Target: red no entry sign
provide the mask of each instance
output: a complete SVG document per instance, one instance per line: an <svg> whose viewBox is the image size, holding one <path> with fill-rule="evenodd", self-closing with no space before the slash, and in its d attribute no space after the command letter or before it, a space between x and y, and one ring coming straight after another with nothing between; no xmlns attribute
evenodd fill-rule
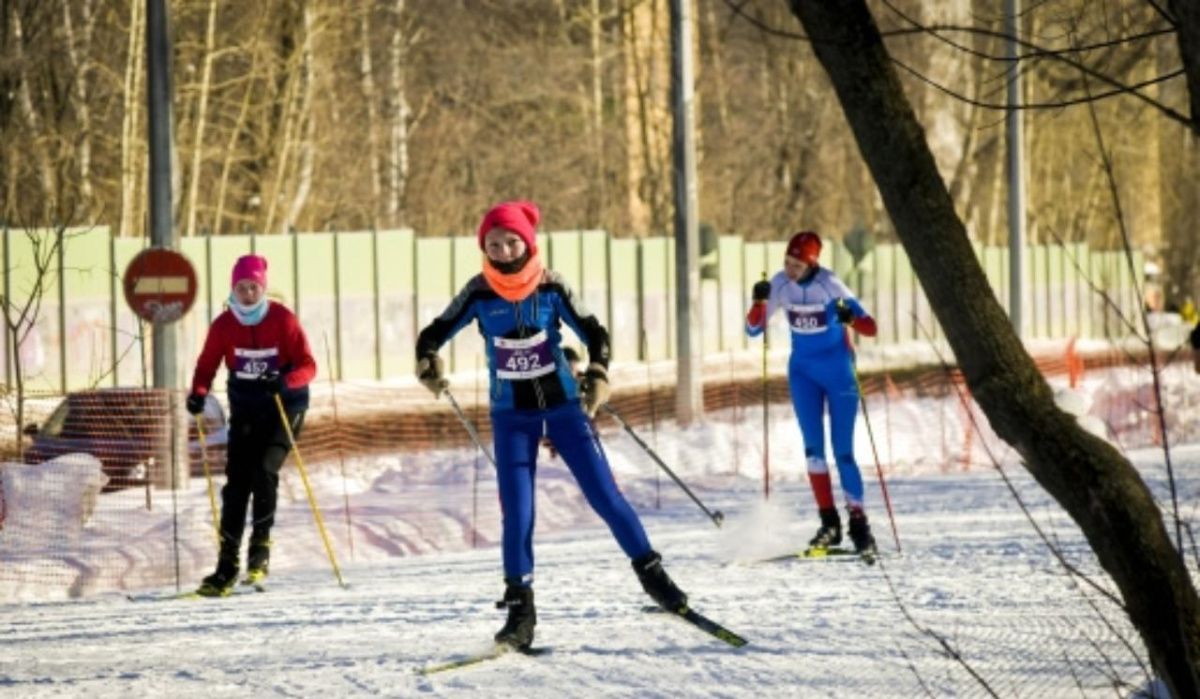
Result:
<svg viewBox="0 0 1200 699"><path fill-rule="evenodd" d="M178 320L191 308L197 293L197 278L193 267L189 260L179 252L163 248L148 248L140 253L130 262L123 276L124 293L127 302L133 311L145 320L154 323L168 323Z"/></svg>

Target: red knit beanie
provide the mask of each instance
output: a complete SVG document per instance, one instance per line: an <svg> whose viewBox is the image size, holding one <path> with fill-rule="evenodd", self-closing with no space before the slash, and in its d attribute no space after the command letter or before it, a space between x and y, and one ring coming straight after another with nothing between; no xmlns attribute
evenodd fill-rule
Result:
<svg viewBox="0 0 1200 699"><path fill-rule="evenodd" d="M802 231L794 235L788 243L786 255L799 260L810 266L816 266L822 247L821 238L813 231Z"/></svg>
<svg viewBox="0 0 1200 699"><path fill-rule="evenodd" d="M483 217L478 230L478 240L480 248L484 249L484 239L487 233L495 228L503 228L511 231L519 236L524 242L530 253L536 252L536 227L540 219L540 213L538 207L530 201L518 200L496 204Z"/></svg>
<svg viewBox="0 0 1200 699"><path fill-rule="evenodd" d="M240 257L236 262L233 268L231 278L231 287L236 286L241 280L253 280L266 289L267 284L267 260L263 257L251 254Z"/></svg>

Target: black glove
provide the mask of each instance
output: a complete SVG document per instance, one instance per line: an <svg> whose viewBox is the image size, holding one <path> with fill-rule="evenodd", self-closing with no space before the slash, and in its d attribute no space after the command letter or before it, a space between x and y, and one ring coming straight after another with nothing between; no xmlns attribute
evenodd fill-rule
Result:
<svg viewBox="0 0 1200 699"><path fill-rule="evenodd" d="M602 365L592 364L584 373L579 388L583 410L589 418L593 418L601 405L607 403L610 393L606 370Z"/></svg>
<svg viewBox="0 0 1200 699"><path fill-rule="evenodd" d="M768 300L771 292L771 285L769 281L764 280L755 283L752 289L752 299L756 302L763 302Z"/></svg>
<svg viewBox="0 0 1200 699"><path fill-rule="evenodd" d="M444 363L440 356L435 354L420 359L417 366L417 377L421 384L433 393L438 398L448 387L448 381L444 376Z"/></svg>
<svg viewBox="0 0 1200 699"><path fill-rule="evenodd" d="M272 395L281 393L284 387L282 374L275 370L262 373L259 377L259 381L266 391Z"/></svg>
<svg viewBox="0 0 1200 699"><path fill-rule="evenodd" d="M202 413L204 409L206 400L206 396L195 393L191 393L186 400L186 410L192 415L198 415Z"/></svg>
<svg viewBox="0 0 1200 699"><path fill-rule="evenodd" d="M855 316L850 306L841 299L839 299L835 307L838 321L844 325L849 325L853 323Z"/></svg>

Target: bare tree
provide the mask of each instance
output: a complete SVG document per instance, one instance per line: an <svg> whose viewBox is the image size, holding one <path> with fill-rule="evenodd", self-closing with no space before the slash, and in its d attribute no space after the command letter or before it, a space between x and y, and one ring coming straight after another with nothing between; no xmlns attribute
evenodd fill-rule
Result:
<svg viewBox="0 0 1200 699"><path fill-rule="evenodd" d="M208 120L208 107L212 84L213 65L218 55L216 51L217 4L216 0L209 0L200 80L197 89L197 102L191 158L191 165L187 198L186 221L183 231L184 236L195 236L197 229L197 211L201 181L201 168L206 154L205 143L205 133Z"/></svg>
<svg viewBox="0 0 1200 699"><path fill-rule="evenodd" d="M71 64L70 72L74 77L72 84L73 92L73 106L78 115L77 175L78 175L81 214L89 218L94 201L92 162L92 123L89 90L90 81L93 74L91 62L92 39L95 27L95 20L92 0L81 0L80 5L80 30L77 35L70 3L63 2L62 7L66 52Z"/></svg>
<svg viewBox="0 0 1200 699"><path fill-rule="evenodd" d="M666 231L669 218L669 180L664 169L669 162L670 130L669 92L670 60L668 51L669 15L665 0L638 0L628 3L624 10L623 41L625 80L623 97L626 140L626 202L629 225L638 235Z"/></svg>
<svg viewBox="0 0 1200 699"><path fill-rule="evenodd" d="M247 57L239 95L231 106L237 110L225 140L212 217L212 233L217 236L222 232L228 213L231 182L245 153L237 146L248 138L249 124L255 104L255 94L263 60L263 52L259 42L251 41L249 47L244 47L242 52ZM252 36L257 36L270 20L265 14L257 14L251 24ZM245 196L242 201L247 203L250 197Z"/></svg>
<svg viewBox="0 0 1200 699"><path fill-rule="evenodd" d="M297 121L301 123L299 141L294 148L297 154L294 189L280 229L283 233L294 229L312 191L316 154L316 115L313 108L313 98L317 73L315 69L314 48L317 32L316 9L310 4L306 4L303 13L303 41L300 53L300 96L297 106Z"/></svg>
<svg viewBox="0 0 1200 699"><path fill-rule="evenodd" d="M1087 432L1054 405L1050 389L1012 329L978 262L898 77L873 15L862 0L841 3L793 0L790 7L813 42L813 50L829 76L851 128L895 226L972 392L996 433L1017 450L1031 474L1079 524L1101 564L1117 585L1130 618L1146 646L1153 666L1177 697L1200 696L1200 602L1179 551L1173 546L1153 497L1132 465L1109 444Z"/></svg>
<svg viewBox="0 0 1200 699"><path fill-rule="evenodd" d="M122 93L122 124L120 144L121 162L119 175L120 187L120 212L116 235L127 236L142 233L140 199L138 195L144 186L141 154L144 149L139 147L142 83L144 72L144 17L142 13L143 3L133 2L130 6L130 23Z"/></svg>
<svg viewBox="0 0 1200 699"><path fill-rule="evenodd" d="M292 169L304 159L306 126L311 116L311 96L311 35L309 31L311 6L306 2L300 12L300 27L287 26L281 29L283 69L276 79L284 85L278 103L270 105L273 111L277 109L282 126L275 135L274 157L268 156L271 166L269 186L265 190L264 202L266 206L261 228L266 231L274 230L276 223L276 211L279 207L290 206L286 192L297 172ZM282 231L286 232L287 220L280 223ZM264 128L272 129L270 125L263 123Z"/></svg>
<svg viewBox="0 0 1200 699"><path fill-rule="evenodd" d="M379 127L378 102L375 86L371 47L371 3L365 0L360 9L360 70L362 89L367 117L365 126L367 146L367 169L370 180L370 195L369 209L367 214L370 228L377 228L377 218L382 197L381 157L378 134Z"/></svg>
<svg viewBox="0 0 1200 699"><path fill-rule="evenodd" d="M410 104L408 83L410 47L418 40L419 32L410 29L406 9L406 0L393 0L391 32L389 54L391 72L388 117L389 128L387 212L388 226L406 225L406 204L410 171L409 144L414 117Z"/></svg>
<svg viewBox="0 0 1200 699"><path fill-rule="evenodd" d="M619 236L665 229L671 211L666 169L669 135L666 0L487 0L471 3L418 0L354 3L352 13L330 0L286 0L253 4L187 0L173 4L179 162L179 225L184 232L276 231L290 224L299 229L409 225L430 235L469 229L487 200L522 195L543 203L548 226L606 228ZM835 236L856 224L888 238L889 223L854 152L854 141L807 47L777 28L791 23L786 3L694 0L700 22L696 93L702 213L717 231L775 237L801 223ZM63 223L109 225L121 235L139 235L145 214L144 3L104 4L89 0L7 0L0 40L0 204L8 220L37 220L41 211L71 209L82 219ZM1042 152L1030 180L1032 228L1096 242L1115 239L1110 210L1094 168L1073 167L1067 160L1088 132L1077 113L1061 108L1077 99L1081 64L1101 91L1137 93L1137 97L1098 108L1105 125L1159 113L1154 136L1133 128L1113 132L1113 148L1138 236L1156 230L1154 176L1160 159L1170 159L1195 178L1197 166L1175 146L1188 122L1176 27L1190 3L1048 1L1030 7L1023 53L1031 106L1025 125ZM994 49L1003 38L994 1L876 0L895 64L919 118L941 135L930 145L976 240L997 240L1005 224L996 175L1003 165L995 126L1005 63ZM1162 215L1177 239L1170 249L1183 250L1192 209L1172 210L1190 199L1187 176L1162 184ZM306 38L305 13L312 12L312 36ZM1145 145L1162 138L1161 157ZM1064 48L1070 36L1080 41L1077 51Z"/></svg>
<svg viewBox="0 0 1200 699"><path fill-rule="evenodd" d="M30 281L27 289L13 289L9 285L9 296L0 296L0 311L3 315L5 342L11 349L10 358L14 390L10 395L10 408L13 412L16 429L17 459L22 458L24 443L22 435L25 414L27 369L24 365L22 349L35 330L48 289L58 274L58 263L66 235L65 227L60 226L50 231L41 231L31 228L23 229L31 252L27 258L32 268L22 276ZM5 226L0 232L7 237L11 231Z"/></svg>
<svg viewBox="0 0 1200 699"><path fill-rule="evenodd" d="M26 44L39 39L29 36L26 31L22 13L16 4L6 6L9 11L6 24L11 28L13 36L11 44L16 62L18 74L16 96L20 111L26 122L41 186L42 208L38 217L44 219L53 216L59 201L59 193L55 176L56 168L51 156L50 140L52 136L47 130L40 112L35 108L32 90L33 81L29 71L30 63L25 56Z"/></svg>

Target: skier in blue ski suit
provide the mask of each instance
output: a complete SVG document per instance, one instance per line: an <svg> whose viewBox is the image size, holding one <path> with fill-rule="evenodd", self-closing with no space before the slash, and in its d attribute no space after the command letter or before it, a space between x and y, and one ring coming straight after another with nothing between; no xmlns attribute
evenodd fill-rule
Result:
<svg viewBox="0 0 1200 699"><path fill-rule="evenodd" d="M484 338L489 376L490 413L502 516L502 554L506 588L501 606L508 608L508 621L494 638L523 651L531 646L536 619L532 590L536 459L543 434L550 440L576 479L590 505L605 522L636 571L644 590L662 606L672 611L685 607L688 599L663 570L660 555L653 550L639 519L618 489L598 437L589 419L608 398L607 368L611 354L608 333L595 316L584 309L559 274L543 268L536 239L539 210L531 201L497 203L483 218L477 234L484 254L482 273L468 281L442 314L420 332L416 345L418 379L437 396L448 387L438 349L473 320ZM564 322L586 343L589 364L578 382L564 354L560 329Z"/></svg>
<svg viewBox="0 0 1200 699"><path fill-rule="evenodd" d="M781 308L787 315L792 347L788 368L790 396L803 435L809 480L819 511L822 524L810 543L811 549L826 549L842 542L841 522L834 500L826 453L824 414L828 404L833 452L849 516L849 534L858 552L874 554L875 543L863 508L864 484L853 450L855 425L860 395L848 327L868 337L876 335L876 324L847 287L833 272L817 264L822 242L816 233L806 231L795 234L788 244L784 268L770 279L755 283L752 292L753 304L746 318L746 333L753 338L763 333L769 319Z"/></svg>

